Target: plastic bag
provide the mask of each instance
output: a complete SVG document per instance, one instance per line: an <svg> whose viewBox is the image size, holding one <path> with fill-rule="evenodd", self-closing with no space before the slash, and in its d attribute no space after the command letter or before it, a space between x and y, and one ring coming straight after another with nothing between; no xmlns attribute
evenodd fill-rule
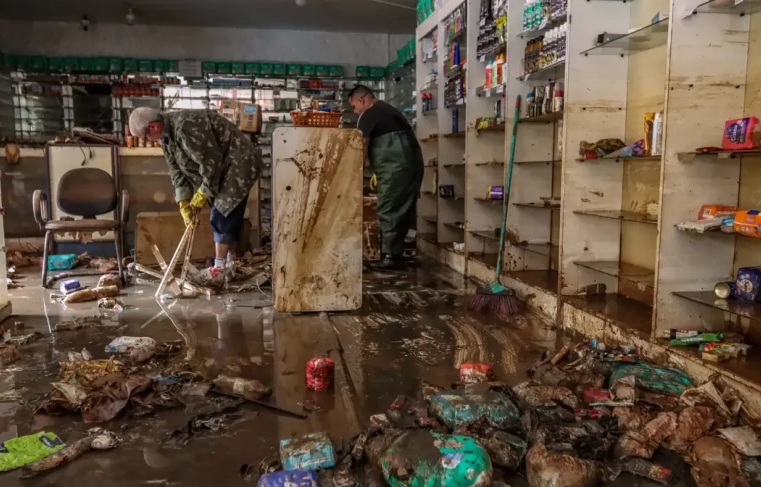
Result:
<svg viewBox="0 0 761 487"><path fill-rule="evenodd" d="M648 459L651 458L656 448L665 440L669 437L676 428L677 424L677 415L673 412L669 413L661 413L654 419L648 423L640 430L629 430L620 436L614 448L614 454L617 459L635 457Z"/></svg>
<svg viewBox="0 0 761 487"><path fill-rule="evenodd" d="M642 362L635 364L623 364L619 366L614 370L609 379L609 384L614 384L619 380L631 375L635 377L637 386L658 392L675 395L682 394L686 389L694 387L692 381L683 371L672 368L664 368L653 366Z"/></svg>
<svg viewBox="0 0 761 487"><path fill-rule="evenodd" d="M533 381L528 381L514 387L513 391L516 395L521 403L526 407L533 408L550 405L554 405L556 402L572 408L580 408L580 402L572 391L564 387L556 386L550 386L539 384Z"/></svg>
<svg viewBox="0 0 761 487"><path fill-rule="evenodd" d="M704 406L687 407L679 413L677 427L668 439L667 447L679 453L687 453L690 447L694 441L710 432L715 420L715 413L712 408Z"/></svg>
<svg viewBox="0 0 761 487"><path fill-rule="evenodd" d="M516 405L504 394L489 390L479 393L475 393L468 390L449 390L431 397L429 410L431 415L451 429L464 425L471 424L485 416L493 424L501 428L506 428L518 423L520 419L520 412Z"/></svg>
<svg viewBox="0 0 761 487"><path fill-rule="evenodd" d="M105 347L105 353L118 354L124 356L133 363L138 363L143 362L151 358L155 353L157 343L153 338L147 337L133 337L123 336L113 340L110 344Z"/></svg>
<svg viewBox="0 0 761 487"><path fill-rule="evenodd" d="M526 454L528 446L524 440L508 433L500 431L497 431L488 436L477 438L479 442L487 450L494 465L501 468L513 470L518 468Z"/></svg>
<svg viewBox="0 0 761 487"><path fill-rule="evenodd" d="M449 487L478 487L490 485L492 475L492 466L488 453L471 437L439 434L424 430L412 430L404 433L396 439L381 457L381 467L386 481L392 487L436 487L445 485Z"/></svg>
<svg viewBox="0 0 761 487"><path fill-rule="evenodd" d="M100 277L98 281L97 286L99 288L106 286L115 286L121 289L121 280L118 274L105 274Z"/></svg>
<svg viewBox="0 0 761 487"><path fill-rule="evenodd" d="M743 475L740 466L741 458L723 438L706 436L699 439L693 444L687 461L692 466L691 473L698 487L747 487L748 484Z"/></svg>
<svg viewBox="0 0 761 487"><path fill-rule="evenodd" d="M544 444L536 443L529 451L526 458L526 471L530 487L592 487L598 484L601 477L600 465L596 462L580 459L570 455L549 452Z"/></svg>
<svg viewBox="0 0 761 487"><path fill-rule="evenodd" d="M727 428L721 429L717 432L723 437L734 447L741 453L746 456L756 457L761 456L761 443L753 429L749 426L743 426L741 427Z"/></svg>
<svg viewBox="0 0 761 487"><path fill-rule="evenodd" d="M64 448L65 445L54 433L41 432L16 438L10 439L0 444L0 472L16 469L44 458Z"/></svg>
<svg viewBox="0 0 761 487"><path fill-rule="evenodd" d="M256 487L320 487L319 477L316 472L310 471L296 470L296 471L264 473L259 479Z"/></svg>
<svg viewBox="0 0 761 487"><path fill-rule="evenodd" d="M326 433L319 432L306 435L300 438L294 439L283 439L280 443L280 455L283 469L287 471L302 470L314 470L334 467L336 463L336 456L330 439Z"/></svg>

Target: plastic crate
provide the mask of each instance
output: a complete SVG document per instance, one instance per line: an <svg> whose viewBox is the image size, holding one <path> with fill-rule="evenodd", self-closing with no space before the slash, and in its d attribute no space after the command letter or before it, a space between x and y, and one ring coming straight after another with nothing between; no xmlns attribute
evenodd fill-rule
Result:
<svg viewBox="0 0 761 487"><path fill-rule="evenodd" d="M160 59L154 61L154 68L155 72L160 73L166 73L168 70L168 61L166 60Z"/></svg>
<svg viewBox="0 0 761 487"><path fill-rule="evenodd" d="M79 71L84 72L95 72L95 59L91 57L80 57L79 60Z"/></svg>
<svg viewBox="0 0 761 487"><path fill-rule="evenodd" d="M149 59L142 59L138 61L138 71L142 73L151 73L155 72L154 61Z"/></svg>
<svg viewBox="0 0 761 487"><path fill-rule="evenodd" d="M273 64L273 74L275 75L282 76L286 75L286 64L280 63L277 63Z"/></svg>
<svg viewBox="0 0 761 487"><path fill-rule="evenodd" d="M137 59L131 58L124 58L123 61L123 71L127 73L137 73L138 71L138 63Z"/></svg>
<svg viewBox="0 0 761 487"><path fill-rule="evenodd" d="M326 65L317 65L315 75L321 77L325 77L329 76L329 67Z"/></svg>
<svg viewBox="0 0 761 487"><path fill-rule="evenodd" d="M124 59L115 57L113 58L109 58L109 71L113 73L121 73L124 69L124 65L123 60Z"/></svg>
<svg viewBox="0 0 761 487"><path fill-rule="evenodd" d="M64 67L65 71L70 72L76 72L80 70L80 59L76 57L65 57L64 60Z"/></svg>
<svg viewBox="0 0 761 487"><path fill-rule="evenodd" d="M372 69L368 66L357 66L355 69L355 77L358 78L368 78L370 75L370 69Z"/></svg>
<svg viewBox="0 0 761 487"><path fill-rule="evenodd" d="M216 73L216 63L211 61L203 61L202 64L202 72L205 74L211 74Z"/></svg>
<svg viewBox="0 0 761 487"><path fill-rule="evenodd" d="M30 69L34 72L47 72L49 69L48 58L44 56L34 56L31 60L31 64Z"/></svg>
<svg viewBox="0 0 761 487"><path fill-rule="evenodd" d="M332 65L330 66L329 67L329 76L332 77L342 77L343 75L343 66Z"/></svg>
<svg viewBox="0 0 761 487"><path fill-rule="evenodd" d="M273 64L269 63L261 63L260 66L260 74L263 75L272 75L273 73Z"/></svg>
<svg viewBox="0 0 761 487"><path fill-rule="evenodd" d="M369 74L370 78L379 79L380 79L384 78L385 74L385 69L382 67L371 67L370 70Z"/></svg>
<svg viewBox="0 0 761 487"><path fill-rule="evenodd" d="M288 64L287 67L287 73L285 73L289 76L297 76L301 75L301 65L299 64Z"/></svg>
<svg viewBox="0 0 761 487"><path fill-rule="evenodd" d="M13 69L17 67L18 60L18 56L10 54L4 54L3 59L3 66Z"/></svg>
<svg viewBox="0 0 761 487"><path fill-rule="evenodd" d="M94 71L99 72L108 72L110 67L110 58L106 57L95 57L94 60Z"/></svg>
<svg viewBox="0 0 761 487"><path fill-rule="evenodd" d="M167 63L167 72L172 73L179 73L179 61L177 60L168 60Z"/></svg>
<svg viewBox="0 0 761 487"><path fill-rule="evenodd" d="M244 66L244 70L245 74L255 75L259 75L261 72L260 63L245 63Z"/></svg>
<svg viewBox="0 0 761 487"><path fill-rule="evenodd" d="M315 76L316 74L316 66L312 64L305 64L301 66L302 72L301 70L301 74L304 76Z"/></svg>
<svg viewBox="0 0 761 487"><path fill-rule="evenodd" d="M216 63L216 73L219 74L231 74L232 70L231 63L229 62L220 62Z"/></svg>
<svg viewBox="0 0 761 487"><path fill-rule="evenodd" d="M50 71L55 72L61 72L65 70L65 58L61 57L48 57L48 66Z"/></svg>
<svg viewBox="0 0 761 487"><path fill-rule="evenodd" d="M245 74L245 63L241 62L232 62L231 65L231 73L234 74Z"/></svg>

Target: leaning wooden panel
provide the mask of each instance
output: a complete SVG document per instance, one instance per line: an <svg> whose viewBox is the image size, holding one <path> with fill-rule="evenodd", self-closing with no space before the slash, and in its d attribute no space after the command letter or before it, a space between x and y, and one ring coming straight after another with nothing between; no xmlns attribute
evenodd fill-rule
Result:
<svg viewBox="0 0 761 487"><path fill-rule="evenodd" d="M353 310L361 307L362 275L362 187L363 143L362 134L358 130L302 127L277 128L273 135L273 264L274 306L277 311L292 312Z"/></svg>

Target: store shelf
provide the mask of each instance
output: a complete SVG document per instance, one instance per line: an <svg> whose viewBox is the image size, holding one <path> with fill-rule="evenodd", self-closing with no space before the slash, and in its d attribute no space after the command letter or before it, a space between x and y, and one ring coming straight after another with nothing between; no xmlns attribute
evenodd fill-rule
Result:
<svg viewBox="0 0 761 487"><path fill-rule="evenodd" d="M433 196L437 194L435 191L421 191L421 194L428 196Z"/></svg>
<svg viewBox="0 0 761 487"><path fill-rule="evenodd" d="M546 204L543 202L517 202L512 204L515 206L540 209L557 210L561 209L559 204L554 205Z"/></svg>
<svg viewBox="0 0 761 487"><path fill-rule="evenodd" d="M526 251L540 255L545 256L550 256L553 254L553 250L557 250L558 247L548 242L546 243L531 243L522 242L512 245L515 247L520 248Z"/></svg>
<svg viewBox="0 0 761 487"><path fill-rule="evenodd" d="M669 19L665 18L633 31L628 34L618 38L596 46L581 52L582 55L618 55L623 56L632 53L649 50L666 44L668 37L668 23Z"/></svg>
<svg viewBox="0 0 761 487"><path fill-rule="evenodd" d="M558 284L559 276L557 271L551 270L526 270L522 271L510 271L505 274L528 285L541 289L552 294L557 295L558 291Z"/></svg>
<svg viewBox="0 0 761 487"><path fill-rule="evenodd" d="M460 201L464 200L464 195L462 194L455 194L455 196L451 197L442 197L439 199L446 201Z"/></svg>
<svg viewBox="0 0 761 487"><path fill-rule="evenodd" d="M434 108L434 109L423 111L422 114L424 116L435 116L437 113L437 109Z"/></svg>
<svg viewBox="0 0 761 487"><path fill-rule="evenodd" d="M462 250L455 249L454 244L454 242L443 243L444 248L448 249L448 250L457 254L464 255L466 253Z"/></svg>
<svg viewBox="0 0 761 487"><path fill-rule="evenodd" d="M491 126L477 129L477 133L488 132L505 132L505 123L495 125Z"/></svg>
<svg viewBox="0 0 761 487"><path fill-rule="evenodd" d="M536 37L546 32L556 26L566 21L568 14L566 10L556 15L544 20L540 26L534 29L530 29L519 33L517 37L524 39L528 39Z"/></svg>
<svg viewBox="0 0 761 487"><path fill-rule="evenodd" d="M455 66L448 68L445 74L445 78L450 79L456 77L465 73L465 69L462 68L462 66Z"/></svg>
<svg viewBox="0 0 761 487"><path fill-rule="evenodd" d="M761 11L761 1L757 0L742 0L738 1L732 0L709 0L699 5L690 11L685 17L699 13L718 14L750 15Z"/></svg>
<svg viewBox="0 0 761 487"><path fill-rule="evenodd" d="M443 225L454 230L465 231L464 226L464 224L455 222L444 222Z"/></svg>
<svg viewBox="0 0 761 487"><path fill-rule="evenodd" d="M423 92L434 91L437 89L438 85L437 80L435 79L428 82L421 86L418 90L418 92Z"/></svg>
<svg viewBox="0 0 761 487"><path fill-rule="evenodd" d="M697 303L706 306L754 321L761 321L761 303L754 303L745 301L738 299L721 299L717 297L713 291L695 291L691 292L673 292L674 295Z"/></svg>
<svg viewBox="0 0 761 487"><path fill-rule="evenodd" d="M466 163L451 163L449 164L443 164L442 167L449 168L453 168L460 167L464 168L465 164Z"/></svg>
<svg viewBox="0 0 761 487"><path fill-rule="evenodd" d="M575 296L563 296L562 301L576 308L587 311L602 318L613 322L622 328L633 331L644 337L649 337L651 333L653 308L645 303L617 294L596 294L598 295Z"/></svg>
<svg viewBox="0 0 761 487"><path fill-rule="evenodd" d="M761 155L761 149L750 149L746 150L725 150L705 151L683 152L677 153L678 159L683 162L689 161L699 156L706 157L715 157L720 160L725 159L732 159L744 156L757 156Z"/></svg>
<svg viewBox="0 0 761 487"><path fill-rule="evenodd" d="M435 243L437 242L436 233L432 232L417 232L417 237L421 239L431 243Z"/></svg>
<svg viewBox="0 0 761 487"><path fill-rule="evenodd" d="M499 203L500 205L504 202L503 201L502 199L497 200L484 197L474 197L473 199L479 202L488 203L492 204Z"/></svg>
<svg viewBox="0 0 761 487"><path fill-rule="evenodd" d="M498 257L498 254L481 253L477 253L473 252L468 254L468 257L473 260L479 262L492 269L496 269Z"/></svg>
<svg viewBox="0 0 761 487"><path fill-rule="evenodd" d="M600 273L615 277L649 288L653 289L655 276L654 271L646 268L616 260L599 260L597 261L576 261L574 264Z"/></svg>
<svg viewBox="0 0 761 487"><path fill-rule="evenodd" d="M456 132L445 134L441 137L448 138L464 138L465 136L465 132L463 131L459 131L461 132Z"/></svg>
<svg viewBox="0 0 761 487"><path fill-rule="evenodd" d="M589 216L601 218L622 220L657 225L658 221L657 217L641 213L612 210L577 210L573 213Z"/></svg>
<svg viewBox="0 0 761 487"><path fill-rule="evenodd" d="M436 217L422 217L423 221L424 221L430 224L437 224L438 222Z"/></svg>
<svg viewBox="0 0 761 487"><path fill-rule="evenodd" d="M438 134L432 134L428 136L420 139L418 140L421 142L425 142L434 141L438 139Z"/></svg>
<svg viewBox="0 0 761 487"><path fill-rule="evenodd" d="M502 84L494 87L486 88L483 86L477 87L475 92L476 96L481 97L488 98L494 96L500 96L504 95L505 91L505 86L506 85Z"/></svg>
<svg viewBox="0 0 761 487"><path fill-rule="evenodd" d="M515 161L514 164L517 165L523 165L542 164L552 164L558 162L562 162L559 160L539 160L535 161Z"/></svg>
<svg viewBox="0 0 761 487"><path fill-rule="evenodd" d="M506 164L502 161L501 161L491 160L493 161L478 162L473 165L478 166L491 166L498 167L503 166Z"/></svg>
<svg viewBox="0 0 761 487"><path fill-rule="evenodd" d="M505 52L506 48L506 44L500 44L495 47L480 54L478 57L479 62L483 63L488 59L496 56L501 53Z"/></svg>
<svg viewBox="0 0 761 487"><path fill-rule="evenodd" d="M495 230L470 230L468 233L485 240L490 240L498 242L500 237L498 233L495 232Z"/></svg>
<svg viewBox="0 0 761 487"><path fill-rule="evenodd" d="M630 161L634 162L639 161L652 161L661 160L662 156L660 155L656 155L652 156L644 156L622 157L612 157L590 158L577 158L576 161L579 162L621 162Z"/></svg>
<svg viewBox="0 0 761 487"><path fill-rule="evenodd" d="M553 112L538 116L530 117L526 117L519 119L519 123L549 123L557 121L562 119L563 115L562 111L558 112Z"/></svg>
<svg viewBox="0 0 761 487"><path fill-rule="evenodd" d="M565 66L565 60L562 60L538 69L529 73L525 73L515 79L522 81L526 81L530 79L543 79L548 78L552 79L555 76L547 76L553 74L556 69L560 68Z"/></svg>

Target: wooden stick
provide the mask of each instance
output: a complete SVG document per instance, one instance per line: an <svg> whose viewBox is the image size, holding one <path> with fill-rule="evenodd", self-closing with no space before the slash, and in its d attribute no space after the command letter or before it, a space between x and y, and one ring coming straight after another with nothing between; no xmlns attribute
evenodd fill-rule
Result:
<svg viewBox="0 0 761 487"><path fill-rule="evenodd" d="M187 227L173 255L154 296L157 298L160 297L172 276L173 271L180 257L181 253L193 232L193 227Z"/></svg>
<svg viewBox="0 0 761 487"><path fill-rule="evenodd" d="M190 261L196 230L198 223L198 218L196 214L193 221L193 225L189 243L186 248L186 251L181 272L180 280L179 281L180 287L182 287L185 281Z"/></svg>
<svg viewBox="0 0 761 487"><path fill-rule="evenodd" d="M166 273L167 268L167 264L158 247L153 240L149 232L145 232L145 238L152 252L162 271ZM170 282L170 288L174 295L180 295L182 291L180 287L176 284L172 274L172 278ZM162 280L163 276L162 276L157 277Z"/></svg>
<svg viewBox="0 0 761 487"><path fill-rule="evenodd" d="M212 290L209 288L198 286L188 281L186 281L183 286L183 288L192 292L195 292L209 296L213 294ZM150 276L160 280L163 276L163 274L141 264L135 262L135 270L139 272Z"/></svg>

